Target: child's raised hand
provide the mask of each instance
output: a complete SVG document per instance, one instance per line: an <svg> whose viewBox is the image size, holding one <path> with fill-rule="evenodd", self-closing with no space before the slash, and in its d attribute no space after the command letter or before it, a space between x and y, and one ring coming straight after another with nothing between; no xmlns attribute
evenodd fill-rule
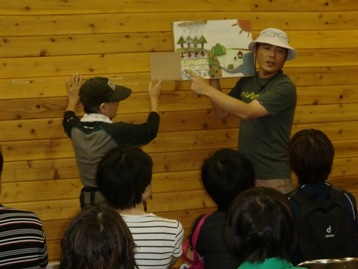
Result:
<svg viewBox="0 0 358 269"><path fill-rule="evenodd" d="M162 88L162 80L159 78L156 82L150 81L148 87L148 93L151 99L152 98L158 99L161 94Z"/></svg>
<svg viewBox="0 0 358 269"><path fill-rule="evenodd" d="M69 98L72 99L79 98L79 90L81 86L82 82L82 76L78 74L73 74L71 78L69 78L66 80L67 92Z"/></svg>

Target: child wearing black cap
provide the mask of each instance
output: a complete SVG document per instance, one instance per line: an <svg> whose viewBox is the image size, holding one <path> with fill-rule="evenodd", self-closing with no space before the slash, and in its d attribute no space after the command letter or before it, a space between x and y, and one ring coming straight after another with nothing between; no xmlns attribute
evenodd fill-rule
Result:
<svg viewBox="0 0 358 269"><path fill-rule="evenodd" d="M113 122L112 120L116 115L119 102L129 97L131 93L131 89L112 83L108 78L100 77L94 77L87 80L82 84L82 77L75 73L67 82L68 103L64 114L63 125L65 133L70 137L75 153L81 181L84 186L80 195L80 202L82 208L88 205L103 203L105 200L97 189L96 178L97 165L105 154L112 149L121 145L142 146L152 141L156 136L158 131L160 119L158 111L159 99L162 90L161 79L155 83L150 82L148 88L148 93L150 101L150 112L148 116L147 121L141 124L136 124L121 122ZM85 115L80 119L75 113L75 109L80 100L84 108Z"/></svg>

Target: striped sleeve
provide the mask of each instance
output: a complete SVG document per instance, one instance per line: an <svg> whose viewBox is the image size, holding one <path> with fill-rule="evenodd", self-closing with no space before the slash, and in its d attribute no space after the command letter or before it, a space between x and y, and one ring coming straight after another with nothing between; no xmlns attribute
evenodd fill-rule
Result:
<svg viewBox="0 0 358 269"><path fill-rule="evenodd" d="M41 220L33 213L4 207L0 207L0 269L9 268L13 269L20 268L39 268L46 267L48 262L48 258L45 234Z"/></svg>

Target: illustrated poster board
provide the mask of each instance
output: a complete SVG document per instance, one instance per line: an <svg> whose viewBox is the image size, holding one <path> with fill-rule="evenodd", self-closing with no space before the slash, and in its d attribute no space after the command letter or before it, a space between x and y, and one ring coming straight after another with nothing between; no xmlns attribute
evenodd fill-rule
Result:
<svg viewBox="0 0 358 269"><path fill-rule="evenodd" d="M184 70L190 69L205 78L221 78L236 77L253 76L255 72L254 57L252 52L248 50L248 46L252 39L251 24L249 20L243 20L230 19L226 20L216 20L173 22L173 31L175 52L180 54L181 64L181 69L180 71L183 81L191 78Z"/></svg>

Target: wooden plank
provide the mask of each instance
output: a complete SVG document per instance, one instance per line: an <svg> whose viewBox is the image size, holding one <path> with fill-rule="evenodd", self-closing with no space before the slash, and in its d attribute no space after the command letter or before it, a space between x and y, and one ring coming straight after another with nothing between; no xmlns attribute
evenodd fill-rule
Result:
<svg viewBox="0 0 358 269"><path fill-rule="evenodd" d="M296 123L293 125L292 132L291 136L292 135L296 132L303 129L319 129L326 133L332 141L345 140L355 140L357 137L358 127L355 123L355 121L350 121L352 122L332 122L310 123L306 123L300 124Z"/></svg>
<svg viewBox="0 0 358 269"><path fill-rule="evenodd" d="M307 67L303 68L299 67L292 67L284 66L283 70L294 82L298 87L309 86L327 86L327 85L340 87L343 85L356 85L357 83L352 78L352 74L358 71L358 66L353 66L349 67L347 66L325 67ZM237 80L236 78L228 78L220 80L222 87L226 89L230 89L236 84ZM186 81L181 81L176 84L176 90L181 90L190 88L190 82Z"/></svg>
<svg viewBox="0 0 358 269"><path fill-rule="evenodd" d="M161 32L121 33L99 34L69 35L27 36L3 37L1 45L2 53L2 57L37 57L60 56L77 55L123 53L148 52L153 52L174 51L172 31L168 32ZM338 49L358 47L358 30L341 30L337 33L336 29L331 31L308 31L289 32L290 42L298 51L305 49ZM350 42L342 42L342 39L350 37ZM254 34L255 38L259 34L255 32Z"/></svg>
<svg viewBox="0 0 358 269"><path fill-rule="evenodd" d="M0 79L0 84L2 91L0 91L0 99L10 99L41 98L67 96L66 84L66 80L70 78L73 74L69 74L65 76L53 77L15 78L7 79ZM150 80L150 75L147 73L112 74L100 73L94 73L96 74L83 75L83 80L96 76L107 77L114 83L131 88L133 93L147 93L148 84ZM163 81L162 84L163 88L163 92L175 90L175 81Z"/></svg>
<svg viewBox="0 0 358 269"><path fill-rule="evenodd" d="M225 120L218 120L214 114L212 108L207 110L189 111L166 111L161 113L160 128L160 132L174 131L179 129L182 130L194 130L231 128L239 126L239 120L234 117L230 117ZM0 121L0 129L5 130L0 133L0 141L11 141L56 138L63 138L67 137L63 131L62 122L62 118L55 118L51 119L34 119L20 120ZM148 113L134 113L130 114L120 114L114 119L116 122L123 121L133 123L141 123L145 121L147 117Z"/></svg>
<svg viewBox="0 0 358 269"><path fill-rule="evenodd" d="M65 230L67 227L70 221L70 219L64 219L60 220L49 220L43 221L43 226L45 231L47 243L49 241L58 240L62 238Z"/></svg>
<svg viewBox="0 0 358 269"><path fill-rule="evenodd" d="M236 127L232 129L219 129L214 132L210 130L188 131L182 131L162 133L158 133L158 137L149 144L143 148L150 153L187 151L196 150L211 150L223 147L234 148L237 144L238 131ZM60 158L67 158L74 157L71 141L67 138L55 139L33 140L12 142L2 142L2 151L7 161L19 161L36 160ZM358 144L358 140L344 140L342 145L343 149L341 154L346 153L342 156L354 156L354 150L357 150ZM350 142L352 146L348 146ZM327 121L329 118L327 115Z"/></svg>
<svg viewBox="0 0 358 269"><path fill-rule="evenodd" d="M353 9L348 11L305 12L297 16L297 11L270 12L239 12L235 11L209 12L204 11L198 12L182 12L178 11L170 13L159 12L143 13L138 12L134 13L121 13L109 14L105 13L89 14L65 14L48 16L38 15L12 15L0 14L0 27L4 37L11 37L46 36L63 35L67 36L72 35L115 33L167 32L172 32L172 21L193 20L201 20L204 18L208 20L237 19L243 19L250 20L255 38L259 31L267 27L267 21L270 21L276 27L290 32L290 37L294 35L294 31L305 31L304 34L309 36L314 34L316 30L341 30L335 33L340 34L340 31L352 30L356 30L356 19L358 16L358 11ZM3 39L3 45L7 41ZM342 47L347 43L342 43Z"/></svg>
<svg viewBox="0 0 358 269"><path fill-rule="evenodd" d="M6 204L18 202L28 202L39 201L56 200L75 199L79 197L79 194L83 186L78 178L74 179L60 180L50 180L32 181L17 183L2 183L1 201ZM197 190L201 190L203 187L200 180L200 174L198 170L194 171L190 171L159 173L154 173L152 181L152 189L154 197L157 193L175 192L181 192ZM46 190L39 195L39 190L41 189Z"/></svg>
<svg viewBox="0 0 358 269"><path fill-rule="evenodd" d="M29 160L31 161L8 161L7 155L5 158L5 163L2 178L2 183L17 183L17 186L21 186L20 182L37 181L47 181L79 178L75 158L57 159ZM154 163L153 170L154 173L183 172L188 171L199 170L204 159L208 157L212 150L203 149L205 150L176 152L156 153L150 153Z"/></svg>
<svg viewBox="0 0 358 269"><path fill-rule="evenodd" d="M358 67L338 67L306 68L285 68L285 72L289 75L298 87L315 87L322 86L322 90L326 91L325 86L332 86L326 90L329 92L333 90L335 86L340 85L335 89L345 91L336 96L347 95L348 93L350 97L355 96L357 84L352 79L351 73L358 72ZM21 99L34 98L38 99L52 97L66 97L66 91L65 82L73 73L69 73L64 76L52 76L44 77L0 79L0 100L15 99ZM108 77L115 83L129 87L136 93L142 93L147 92L147 87L150 80L150 74L147 72L142 73L138 72L132 73L97 73L84 74L84 79L95 76L104 76ZM163 92L169 92L167 93L190 90L190 82L182 81L163 81ZM238 79L232 78L230 79L220 79L221 84L224 89L230 89L234 86ZM304 94L310 94L311 88ZM321 92L317 92L317 96L322 95ZM320 97L325 98L326 94ZM354 90L349 91L350 87ZM298 93L301 91L298 88ZM161 102L161 105L166 103Z"/></svg>
<svg viewBox="0 0 358 269"><path fill-rule="evenodd" d="M317 85L315 86L322 85L349 85L356 84L352 78L351 74L357 71L358 73L358 67L354 66L350 67L339 66L341 67L322 67L316 68L312 67L302 68L295 68L293 69L284 67L285 71L297 85L303 86L312 85Z"/></svg>
<svg viewBox="0 0 358 269"><path fill-rule="evenodd" d="M209 130L201 131L183 131L177 132L159 133L156 139L151 142L152 146L150 145L145 146L144 149L150 153L159 152L172 152L198 150L206 149L209 150L222 147L235 147L237 143L237 128L232 129L220 129L213 133ZM3 154L7 161L20 161L49 159L74 157L72 145L69 138L64 138L62 139L28 140L29 141L9 142L4 142L1 146Z"/></svg>
<svg viewBox="0 0 358 269"><path fill-rule="evenodd" d="M355 54L355 49L341 49L337 50L333 49L319 49L321 50L313 49L308 49L304 50L297 50L297 57L292 61L287 61L284 66L291 67L325 67L336 66L334 67L341 66L358 66L358 56L356 52Z"/></svg>
<svg viewBox="0 0 358 269"><path fill-rule="evenodd" d="M57 129L52 128L53 134L51 137L63 137L62 128L58 129L63 124L59 121L63 116L67 102L66 97L53 98L27 99L0 100L0 107L2 107L2 120L16 120L10 124L14 130L17 128L21 130L25 125L29 130L32 136L36 135L35 127L43 123L35 121L32 128L32 123L23 120L38 119L49 119L45 124L49 127L57 127ZM334 88L334 87L327 88L327 92L332 91L331 94L336 96L337 102L335 103L320 104L319 99L323 95L321 91L326 89L322 87L316 89L317 91L309 93L312 105L300 105L300 101L296 109L296 123L306 119L310 122L317 120L327 121L324 116L331 111L335 113L332 115L333 120L348 121L357 119L356 110L356 100L357 94L355 90L357 86L355 85L347 92L347 87ZM195 95L192 91L187 90L182 92L172 91L163 92L160 101L160 110L162 113L170 111L181 111L185 114L179 117L184 121L186 120L185 116L189 116L189 113L194 114L196 110L212 110L212 105L208 98ZM132 94L128 100L121 102L116 119L116 121L127 121L133 119L139 122L146 121L146 114L149 110L148 94ZM342 103L338 101L343 99L344 97L352 103ZM80 104L78 108L78 115L84 114ZM322 120L313 115L317 112L322 114ZM140 116L134 117L126 114L140 113ZM305 118L308 113L310 118ZM299 99L302 93L298 93ZM351 93L354 98L350 99ZM327 98L331 96L327 93Z"/></svg>
<svg viewBox="0 0 358 269"><path fill-rule="evenodd" d="M82 185L79 179L58 180L48 180L21 182L21 184L12 182L8 183L4 182L2 185L1 201L6 204L24 202L32 202L54 200L77 199L79 195ZM152 185L153 197L154 197L168 193L194 191L204 189L201 181L200 174L201 166L198 165L197 170L176 172L155 173L153 174ZM342 159L335 158L333 177L340 175L340 177L350 179L354 176L358 176L358 170L357 166L358 162L358 158ZM45 189L46 191L39 196L39 189Z"/></svg>
<svg viewBox="0 0 358 269"><path fill-rule="evenodd" d="M26 182L16 183L2 183L2 191L0 196L3 203L8 204L20 202L24 202L45 201L52 200L56 201L68 199L75 199L79 197L80 191L83 187L79 179L72 180L47 180ZM41 195L38 194L41 189L46 191L41 191Z"/></svg>
<svg viewBox="0 0 358 269"><path fill-rule="evenodd" d="M345 85L335 86L326 85L324 86L297 86L297 105L318 105L329 104L358 103L358 85Z"/></svg>
<svg viewBox="0 0 358 269"><path fill-rule="evenodd" d="M51 57L2 58L0 64L0 78L22 78L24 73L28 77L51 76L63 76L75 73L87 74L100 73L121 73L144 72L150 72L150 52L148 53L118 53L94 55L55 56ZM317 49L307 50L300 50L297 52L299 56L293 61L289 61L284 65L289 68L318 67L356 67L358 64L358 56L355 49L348 48L337 50L327 49L315 50ZM117 63L127 63L121 65Z"/></svg>
<svg viewBox="0 0 358 269"><path fill-rule="evenodd" d="M37 36L13 37L7 37L2 39L1 49L3 50L3 57L43 57L52 56L75 55L98 54L125 53L173 51L172 32L157 32L149 33L143 32L141 33L129 33L117 34L119 33L107 34L65 35Z"/></svg>
<svg viewBox="0 0 358 269"><path fill-rule="evenodd" d="M327 11L338 10L342 11L357 10L358 6L358 2L354 0L342 0L338 1L334 0L316 0L313 2L310 0L302 0L298 1L292 0L278 0L274 1L266 0L251 0L252 8L253 12L263 11L267 11L269 10L273 12L289 10L300 12L306 11L310 12L311 11Z"/></svg>
<svg viewBox="0 0 358 269"><path fill-rule="evenodd" d="M68 219L72 218L80 209L79 199L72 199L70 200L56 200L36 202L32 202L12 203L6 204L6 206L34 212L37 214L42 221L52 220L53 221L59 220Z"/></svg>
<svg viewBox="0 0 358 269"><path fill-rule="evenodd" d="M352 192L357 193L358 186L357 185L357 176L355 175L345 177L344 175L343 177L339 174L338 176L333 174L331 174L328 179L327 181L331 184L332 184L338 187L346 190ZM335 167L332 169L336 169Z"/></svg>
<svg viewBox="0 0 358 269"><path fill-rule="evenodd" d="M331 173L330 178L334 178L334 181L332 181L332 184L334 184L343 188L343 187L347 187L353 185L358 185L357 177L358 173L358 167L357 169L358 162L357 158L353 157L354 158L342 159L336 158L334 159L333 168Z"/></svg>
<svg viewBox="0 0 358 269"><path fill-rule="evenodd" d="M342 48L357 47L358 41L358 30L335 30L327 31L324 27L322 31L318 30L304 31L293 31L288 33L290 39L290 43L296 50L311 49L315 49L319 50L324 49L335 49L339 50ZM353 42L346 42L350 44L343 45L342 39L349 37ZM296 56L301 58L301 53ZM335 57L334 53L329 57Z"/></svg>
<svg viewBox="0 0 358 269"><path fill-rule="evenodd" d="M73 56L42 57L8 58L2 58L0 64L0 72L4 72L0 78L23 78L25 73L27 77L52 76L59 76L70 75L76 73L86 74L101 73L115 73L119 71L119 73L148 72L149 68L149 53L128 53L124 54L113 54L109 55L101 54L97 55ZM124 65L120 65L117 63L127 63Z"/></svg>
<svg viewBox="0 0 358 269"><path fill-rule="evenodd" d="M8 183L16 183L20 185L24 182L31 181L54 180L60 180L74 178L79 178L76 162L75 158L57 159L30 160L24 161L9 161L8 156L4 154L5 161L1 180L3 184Z"/></svg>
<svg viewBox="0 0 358 269"><path fill-rule="evenodd" d="M0 3L0 13L5 14L70 14L93 13L121 13L144 12L170 12L183 11L190 12L194 10L198 10L215 12L220 11L248 11L250 8L250 0L237 0L233 1L229 0L213 0L209 2L202 0L198 1L182 0L184 1L161 0L162 1L151 0L143 2L133 1L129 1L121 2L109 0L103 0L101 3L96 0L68 0L64 2L61 0L53 0L49 1L45 0L29 0L25 1L19 0L2 0Z"/></svg>
<svg viewBox="0 0 358 269"><path fill-rule="evenodd" d="M31 181L33 185L35 181L56 181L70 179L79 178L75 158L59 159L29 160L30 161L8 161L5 154L5 161L4 170L2 176L2 180L3 184L10 183L16 183L16 187L21 187L23 183ZM153 172L158 173L180 172L200 170L203 160L209 156L215 149L202 149L204 150L175 152L155 153L150 153L154 163ZM336 166L337 171L331 171L334 176L347 176L358 175L358 159L354 157L343 158L338 152L336 155ZM322 124L318 126L314 124L312 125L303 125L293 129L293 133L301 129L308 128L315 128L324 131L333 141L349 139L356 134L356 130L350 131L349 129L342 131L328 124ZM182 175L178 173L174 175Z"/></svg>
<svg viewBox="0 0 358 269"><path fill-rule="evenodd" d="M160 214L160 212L177 211L197 209L211 208L215 206L213 202L207 194L202 190L196 190L192 191L178 192L173 195L173 193L158 193L154 194L154 198L147 203L148 208L148 212L152 212ZM43 221L50 220L57 220L70 219L80 210L79 199L69 199L67 200L56 200L42 201L7 203L6 206L7 206L24 210L29 210L35 212Z"/></svg>
<svg viewBox="0 0 358 269"><path fill-rule="evenodd" d="M214 208L209 208L197 209L181 211L176 211L160 212L160 216L171 219L176 219L180 221L186 230L191 228L194 219L200 215L203 214L212 212L216 208L212 207ZM47 241L53 241L62 238L64 231L67 227L67 226L71 219L64 219L62 220L51 220L43 221L44 228L46 236Z"/></svg>
<svg viewBox="0 0 358 269"><path fill-rule="evenodd" d="M306 95L311 98L312 110L306 106L299 106L296 112L299 118L303 117L299 114L304 112L312 113L316 110L322 110L323 114L326 109L334 111L338 111L343 114L346 120L356 119L355 114L355 108L356 100L358 96L357 91L357 85L336 88L334 87L318 87L316 91L298 92L298 104L300 104L300 97ZM2 120L19 120L49 118L62 118L67 102L66 97L55 97L48 98L0 100L0 106L3 109L2 114ZM160 99L160 111L164 112L169 111L176 111L199 110L203 109L207 110L211 110L212 106L210 102L207 98L198 96L188 90L182 91L171 90L164 91ZM128 100L122 102L118 111L117 119L121 119L122 113L143 113L143 122L146 118L145 113L149 113L148 93L140 94L132 94ZM335 104L320 105L319 98L333 98L333 96L338 99ZM58 126L59 122L54 119L49 119L47 123L49 127L53 124ZM338 100L343 100L345 97L350 103L341 103ZM23 120L22 124L18 122L17 128L22 128L25 123ZM78 111L81 115L81 105L78 105ZM322 91L328 92L326 94L322 95ZM33 127L30 133L34 133Z"/></svg>
<svg viewBox="0 0 358 269"><path fill-rule="evenodd" d="M94 13L109 13L120 12L125 13L138 12L178 12L183 11L190 12L194 10L217 12L220 11L234 11L238 12L249 11L255 12L272 11L270 12L285 11L305 12L314 11L333 11L337 10L342 11L358 10L358 3L354 0L343 0L339 1L333 0L316 0L313 6L312 1L308 0L294 1L296 0L279 0L274 2L267 0L237 0L233 1L227 0L213 0L209 2L202 0L194 1L186 0L180 1L163 0L159 1L151 0L143 2L132 1L120 2L116 2L109 0L104 0L100 3L95 0L69 0L65 2L61 0L54 0L50 1L42 0L29 0L25 1L19 0L2 0L0 3L0 12L3 14L65 14Z"/></svg>
<svg viewBox="0 0 358 269"><path fill-rule="evenodd" d="M18 107L28 106L27 102L30 102L32 107L34 102L32 99L38 100L42 98L57 97L66 97L66 92L65 85L66 78L47 78L28 80L24 79L16 80L4 79L0 80L0 88L6 89L0 92L0 102L3 102L4 111ZM297 86L297 105L311 104L356 103L358 100L358 84L354 85L340 85L338 88L336 85L306 86L299 86L303 79L300 79L296 82ZM173 81L163 81L163 94L160 103L160 109L165 111L169 110L170 104L174 103L178 103L182 104L184 98L192 98L191 94L185 94L181 91L189 91L190 83L183 83L185 82L176 83ZM131 88L133 92L132 97L136 93L145 92L149 79L145 74L135 76L137 81L133 81L133 75L124 76L121 80L115 78L111 80L118 84L126 86ZM220 82L224 92L228 92L230 88L234 86L235 80L222 79ZM17 103L13 103L9 108L5 108L8 103L7 99L16 99ZM149 101L140 99L147 102L139 105L144 108ZM65 107L66 99L61 99L64 103ZM16 118L19 116L10 116L10 118ZM20 101L23 99L29 99L28 101ZM50 88L45 85L52 85ZM133 101L131 97L128 101ZM80 105L78 111L81 112Z"/></svg>
<svg viewBox="0 0 358 269"><path fill-rule="evenodd" d="M57 98L27 99L0 100L0 106L3 105L2 116L2 120L20 120L41 118L45 118L49 119L48 125L52 124L51 118L62 118L67 104L67 97L61 97ZM161 111L182 111L212 108L210 102L207 98L201 98L190 91L181 92L179 93L175 91L168 91L161 94L159 107ZM121 102L116 119L126 121L126 113L142 113L142 122L146 120L147 116L143 113L147 113L151 110L149 108L148 93L132 94L129 99ZM78 110L79 114L83 114L81 105L78 105ZM19 126L20 129L23 126Z"/></svg>
<svg viewBox="0 0 358 269"><path fill-rule="evenodd" d="M325 123L337 121L339 122L348 120L349 121L357 121L357 113L353 111L356 110L356 104L336 104L334 105L324 105L302 106L297 106L295 113L295 120L294 122L298 124L303 123L314 123L325 122Z"/></svg>
<svg viewBox="0 0 358 269"><path fill-rule="evenodd" d="M338 104L323 105L319 104L300 106L297 107L294 123L300 129L302 125L313 126L317 126L320 128L335 130L351 140L358 131L358 126L354 124L355 116L355 103L351 104L337 105ZM230 128L239 128L239 119L233 116L231 116L224 120L217 119L212 109L208 106L207 110L185 111L166 111L161 113L160 133L175 131L212 130ZM67 138L63 130L62 123L62 118L55 118L53 119L34 119L22 120L0 121L0 129L4 130L0 134L0 141L7 141L36 140L46 139ZM120 114L114 119L134 123L140 123L145 121L148 113L133 113L124 115Z"/></svg>
<svg viewBox="0 0 358 269"><path fill-rule="evenodd" d="M175 196L173 193L162 193L154 194L154 199L147 202L148 210L150 212L155 212L159 214L163 211L175 211L191 209L198 209L211 208L215 206L214 202L211 199L203 190L199 190L195 191L175 192Z"/></svg>

